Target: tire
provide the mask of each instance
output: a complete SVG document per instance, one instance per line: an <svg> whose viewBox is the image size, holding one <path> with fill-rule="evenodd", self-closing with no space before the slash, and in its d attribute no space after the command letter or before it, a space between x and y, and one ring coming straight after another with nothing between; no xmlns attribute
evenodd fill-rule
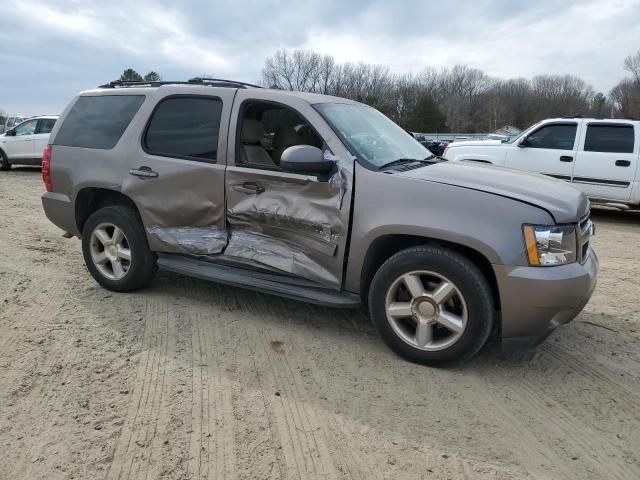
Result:
<svg viewBox="0 0 640 480"><path fill-rule="evenodd" d="M476 265L463 255L447 248L432 246L417 246L400 251L387 260L374 275L369 292L368 301L370 315L381 338L393 351L406 360L424 365L439 366L467 360L477 353L487 341L494 322L494 304L491 289L485 277Z"/></svg>
<svg viewBox="0 0 640 480"><path fill-rule="evenodd" d="M93 213L84 224L82 231L82 247L85 263L89 271L95 280L106 289L118 292L130 292L142 288L151 282L157 271L157 255L149 249L145 232L140 218L137 212L129 207L118 205L101 208Z"/></svg>
<svg viewBox="0 0 640 480"><path fill-rule="evenodd" d="M0 151L0 171L7 171L11 168L11 164L5 153L1 150Z"/></svg>

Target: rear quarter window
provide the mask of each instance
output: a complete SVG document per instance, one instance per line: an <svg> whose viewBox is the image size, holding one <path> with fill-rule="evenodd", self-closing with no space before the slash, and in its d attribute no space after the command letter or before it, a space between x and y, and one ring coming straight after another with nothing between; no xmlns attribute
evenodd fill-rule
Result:
<svg viewBox="0 0 640 480"><path fill-rule="evenodd" d="M97 149L110 149L115 146L139 109L145 99L145 95L106 95L102 96L83 96L78 99L64 120L53 142L56 145Z"/></svg>
<svg viewBox="0 0 640 480"><path fill-rule="evenodd" d="M630 125L589 125L587 129L584 148L584 151L611 153L633 153L634 149L634 128Z"/></svg>

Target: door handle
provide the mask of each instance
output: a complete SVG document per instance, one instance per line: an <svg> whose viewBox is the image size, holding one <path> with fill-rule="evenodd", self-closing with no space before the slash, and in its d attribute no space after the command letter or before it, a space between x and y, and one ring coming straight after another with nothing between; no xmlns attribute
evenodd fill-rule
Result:
<svg viewBox="0 0 640 480"><path fill-rule="evenodd" d="M265 188L255 182L245 182L241 184L236 184L232 185L233 190L244 193L248 194L257 195L263 193L265 190Z"/></svg>
<svg viewBox="0 0 640 480"><path fill-rule="evenodd" d="M560 156L560 161L563 162L571 162L573 161L573 157L571 156Z"/></svg>
<svg viewBox="0 0 640 480"><path fill-rule="evenodd" d="M129 173L132 175L142 178L155 178L159 176L159 174L151 169L151 168L146 166L142 166L137 169L130 169Z"/></svg>
<svg viewBox="0 0 640 480"><path fill-rule="evenodd" d="M627 160L618 160L615 162L615 166L624 167L629 167L631 164L631 162Z"/></svg>

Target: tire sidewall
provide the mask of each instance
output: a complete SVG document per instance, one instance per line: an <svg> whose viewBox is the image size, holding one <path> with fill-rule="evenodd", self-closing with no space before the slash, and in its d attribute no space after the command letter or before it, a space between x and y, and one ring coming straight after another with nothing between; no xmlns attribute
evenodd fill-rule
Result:
<svg viewBox="0 0 640 480"><path fill-rule="evenodd" d="M369 293L369 308L371 317L379 334L389 347L404 358L415 363L434 365L445 364L468 358L477 352L486 341L493 323L493 301L488 285L479 269L470 261L461 255L448 249L417 247L399 253L390 258L378 271L374 277ZM385 299L386 293L393 281L403 274L415 270L426 270L441 274L455 284L465 301L468 313L467 325L461 337L452 345L442 350L434 351L425 351L417 349L404 341L394 332L386 316Z"/></svg>
<svg viewBox="0 0 640 480"><path fill-rule="evenodd" d="M1 150L0 151L0 170L3 171L7 171L11 168L11 164L8 158L5 153Z"/></svg>

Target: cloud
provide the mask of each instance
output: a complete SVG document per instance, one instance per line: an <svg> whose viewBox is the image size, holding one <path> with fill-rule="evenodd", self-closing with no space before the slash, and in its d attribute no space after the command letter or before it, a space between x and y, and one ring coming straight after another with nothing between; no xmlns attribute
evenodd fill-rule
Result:
<svg viewBox="0 0 640 480"><path fill-rule="evenodd" d="M339 61L382 63L399 73L421 70L428 66L443 67L464 63L499 77L533 76L540 73L575 74L605 93L624 76L623 59L637 49L640 36L640 0L582 1L567 2L490 0L437 2L433 1L299 1L294 3L254 1L216 2L197 0L163 2L149 0L127 1L33 0L27 3L16 2L2 12L0 25L0 108L13 112L32 113L60 111L76 92L116 78L129 66L144 74L153 69L167 79L184 79L203 74L257 82L266 56L281 48L309 48L333 55Z"/></svg>

